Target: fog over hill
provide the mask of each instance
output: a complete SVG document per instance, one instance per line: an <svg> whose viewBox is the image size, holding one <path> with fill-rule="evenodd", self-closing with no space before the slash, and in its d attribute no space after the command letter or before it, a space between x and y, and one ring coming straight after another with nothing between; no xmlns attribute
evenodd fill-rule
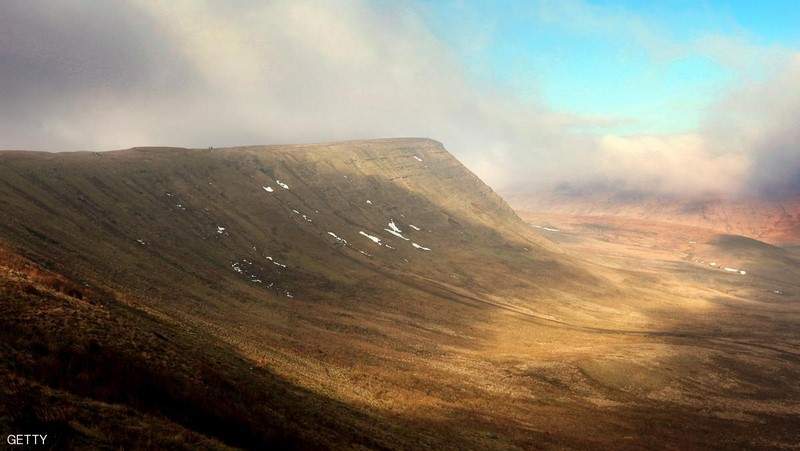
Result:
<svg viewBox="0 0 800 451"><path fill-rule="evenodd" d="M73 150L106 150L140 145L225 146L265 143L289 143L400 136L433 136L449 146L464 163L495 189L548 189L561 182L608 182L635 190L649 190L658 194L723 195L798 194L800 166L796 121L800 114L800 57L790 49L752 44L721 36L709 36L665 51L676 61L690 54L715 61L740 75L718 89L692 130L672 133L625 133L614 129L642 119L614 114L582 114L557 110L544 101L535 82L526 79L525 88L536 95L521 96L504 84L471 75L442 31L426 20L424 5L392 5L385 3L296 1L211 3L126 1L96 2L77 0L49 4L11 0L0 5L0 93L0 149ZM655 31L641 32L641 24L625 16L606 18L580 1L534 3L516 13L521 17L542 15L581 27L610 18L625 41L650 46ZM491 32L491 23L469 35L480 48L482 34Z"/></svg>

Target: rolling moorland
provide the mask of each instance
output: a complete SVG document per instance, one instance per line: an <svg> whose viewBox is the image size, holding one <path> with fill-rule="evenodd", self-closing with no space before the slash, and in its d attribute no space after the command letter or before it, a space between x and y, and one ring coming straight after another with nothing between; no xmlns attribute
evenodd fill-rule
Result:
<svg viewBox="0 0 800 451"><path fill-rule="evenodd" d="M715 231L722 234L733 234L745 236L772 244L785 245L800 245L800 197L798 193L725 197L717 195L701 195L687 196L660 194L631 189L618 189L604 184L579 186L564 184L550 190L543 190L533 193L522 190L512 190L504 196L517 210L528 212L547 213L580 217L596 217L602 222L607 218L622 218L636 220L640 222L656 222L676 224Z"/></svg>
<svg viewBox="0 0 800 451"><path fill-rule="evenodd" d="M800 440L800 251L696 226L622 220L601 222L548 213L518 213L436 142L428 139L391 139L308 145L262 146L221 149L143 148L97 153L0 152L0 380L0 431L49 434L48 445L55 448L292 449L787 449Z"/></svg>

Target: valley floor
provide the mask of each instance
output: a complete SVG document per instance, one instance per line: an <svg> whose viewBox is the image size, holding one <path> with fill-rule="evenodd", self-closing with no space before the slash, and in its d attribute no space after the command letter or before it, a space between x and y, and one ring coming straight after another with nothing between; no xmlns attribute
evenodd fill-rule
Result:
<svg viewBox="0 0 800 451"><path fill-rule="evenodd" d="M6 297L14 284L28 286L23 303L3 303L4 342L18 363L3 370L12 382L4 391L6 403L26 397L40 398L26 415L46 429L74 430L61 445L148 447L136 431L147 430L153 443L213 448L283 442L281 447L511 449L565 448L630 449L792 449L800 439L800 298L800 266L776 270L769 254L748 260L733 249L710 246L714 234L702 230L659 225L526 214L525 218L544 234L618 283L618 297L529 302L523 297L460 292L458 288L421 280L418 286L434 293L423 299L437 304L437 314L422 306L417 319L351 306L314 305L314 318L299 310L290 310L279 320L286 329L280 338L263 326L264 310L249 304L224 319L230 328L216 332L216 344L191 343L125 316L126 307L93 305L45 285L21 267L7 264L3 281ZM57 378L83 378L96 384L152 364L152 352L166 354L167 365L180 364L187 373L151 383L170 386L200 377L212 379L188 383L187 390L205 391L206 401L193 394L175 394L159 400L185 407L223 401L243 388L216 391L212 378L243 378L258 391L270 386L271 395L246 394L243 407L233 406L217 418L163 418L164 407L139 398L127 407L121 386L84 387ZM71 315L88 327L117 327L129 320L152 344L130 336L140 355L120 349L122 337L84 339L69 332ZM281 433L250 427L256 437L238 437L216 430L207 422L220 421L223 428L263 418ZM468 325L436 321L442 310L455 317L479 315L482 321ZM198 359L179 349L207 345L206 356ZM33 322L41 335L9 322L13 317ZM248 410L248 402L276 403L265 412ZM727 262L747 268L745 275L718 269ZM91 361L91 347L116 363ZM78 348L58 349L54 333ZM37 358L52 363L26 366L25 358ZM86 404L93 403L96 417L86 418ZM186 318L185 328L206 327ZM177 327L176 319L152 319ZM163 368L146 378L174 372ZM33 349L34 355L23 356L19 348ZM42 298L63 304L56 308ZM142 397L154 395L140 387ZM66 315L64 311L92 311Z"/></svg>

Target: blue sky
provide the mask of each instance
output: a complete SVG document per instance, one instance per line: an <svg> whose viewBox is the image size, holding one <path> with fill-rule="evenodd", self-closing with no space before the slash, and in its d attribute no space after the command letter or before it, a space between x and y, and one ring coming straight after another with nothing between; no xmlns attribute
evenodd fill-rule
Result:
<svg viewBox="0 0 800 451"><path fill-rule="evenodd" d="M725 42L734 54L737 47L798 49L800 44L800 8L792 1L755 2L751 1L681 1L661 2L639 1L521 1L497 2L432 0L422 2L423 14L432 31L454 48L472 76L489 82L526 100L543 102L556 111L606 119L612 123L601 132L654 134L691 132L701 126L707 109L725 87L741 78L762 76L763 64L740 55L741 61L731 62L717 50L709 49L708 42Z"/></svg>

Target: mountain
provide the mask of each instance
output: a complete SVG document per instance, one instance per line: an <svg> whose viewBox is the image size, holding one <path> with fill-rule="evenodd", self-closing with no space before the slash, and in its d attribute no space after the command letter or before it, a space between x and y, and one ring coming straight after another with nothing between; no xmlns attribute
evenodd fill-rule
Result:
<svg viewBox="0 0 800 451"><path fill-rule="evenodd" d="M666 195L627 190L616 190L605 187L576 188L569 186L561 186L553 190L532 193L520 191L508 194L506 198L518 210L541 213L546 212L576 216L621 217L679 224L713 230L720 233L740 235L775 244L800 244L800 196L775 198L753 197L749 198L699 197L683 197L676 195Z"/></svg>
<svg viewBox="0 0 800 451"><path fill-rule="evenodd" d="M22 433L46 433L53 448L302 449L525 449L650 448L666 444L683 449L781 446L796 442L799 413L796 285L793 268L781 279L739 276L672 261L631 261L615 249L569 247L581 237L532 227L437 142L426 139L389 139L306 145L256 146L221 149L142 148L96 153L0 152L0 376L0 429ZM767 248L770 258L795 258ZM741 258L758 258L759 247Z"/></svg>
<svg viewBox="0 0 800 451"><path fill-rule="evenodd" d="M235 446L256 446L276 440L295 445L330 445L331 435L375 445L393 428L381 432L336 403L296 387L297 380L325 392L344 382L341 375L323 384L316 378L341 370L327 364L380 366L389 355L408 356L430 352L419 338L432 335L444 343L462 340L455 331L472 330L476 318L461 311L485 305L460 293L494 289L502 272L517 271L517 284L532 286L550 276L566 285L594 278L565 264L552 245L528 231L506 203L433 140L397 139L302 146L267 146L211 150L144 148L98 153L3 152L0 157L0 235L4 252L4 351L20 363L3 370L26 389L4 394L11 398L54 390L58 406L47 407L37 398L18 421L56 422L71 446L93 441L144 421L165 436L198 429L212 438L186 438L189 447L214 439ZM78 421L71 418L97 402L119 404L135 409L125 425L90 425L105 407ZM334 431L347 423L362 435ZM167 420L138 419L155 414Z"/></svg>

